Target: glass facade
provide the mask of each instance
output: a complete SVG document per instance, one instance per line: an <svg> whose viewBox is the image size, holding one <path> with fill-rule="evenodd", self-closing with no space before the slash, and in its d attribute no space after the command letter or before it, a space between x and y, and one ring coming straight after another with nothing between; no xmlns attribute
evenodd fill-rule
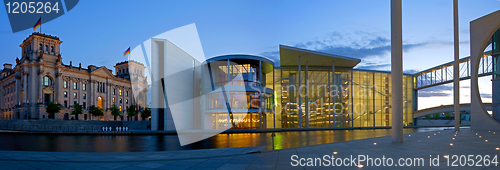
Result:
<svg viewBox="0 0 500 170"><path fill-rule="evenodd" d="M274 120L273 113L274 106L273 93L273 65L271 61L267 60L263 60L259 57L245 55L237 56L234 55L228 58L218 59L208 63L209 79L204 79L201 81L211 81L201 83L206 85L210 84L212 88L210 92L204 92L205 96L204 111L206 122L205 128L212 129L262 129L274 127L273 120Z"/></svg>
<svg viewBox="0 0 500 170"><path fill-rule="evenodd" d="M332 75L331 69L319 69L309 67L306 77L306 71L301 71L300 80L299 80L298 69L286 68L275 69L276 77L275 96L276 108L277 124L282 124L281 128L297 128L346 127L378 127L391 126L391 101L390 92L391 86L390 73L384 72L357 70L336 70L334 75ZM412 102L413 96L412 79L412 75L404 75L403 90L404 88L403 105L404 110L403 117L405 126L413 125L413 106Z"/></svg>
<svg viewBox="0 0 500 170"><path fill-rule="evenodd" d="M234 56L209 62L211 77L201 81L210 81L212 92L205 93L204 106L205 122L205 129L230 129L300 128L332 128L355 127L384 127L391 126L391 77L390 72L351 69L347 68L335 68L334 74L331 67L302 66L300 72L298 67L273 67L271 63L257 58L239 58ZM408 126L413 125L413 75L403 75L403 125ZM243 86L245 90L233 90L233 86ZM225 87L225 90L216 91L217 87Z"/></svg>

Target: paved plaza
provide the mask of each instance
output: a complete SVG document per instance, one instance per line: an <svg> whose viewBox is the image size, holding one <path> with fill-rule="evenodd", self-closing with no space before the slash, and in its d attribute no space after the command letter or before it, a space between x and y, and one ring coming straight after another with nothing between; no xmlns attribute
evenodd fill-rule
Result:
<svg viewBox="0 0 500 170"><path fill-rule="evenodd" d="M493 131L473 131L469 129L463 129L455 135L454 130L440 130L405 134L404 143L400 144L391 143L391 136L332 143L271 151L263 151L259 153L250 153L261 148L253 147L175 151L153 152L116 153L84 153L50 152L6 151L0 151L0 163L3 169L167 169L171 170L176 169L281 169L393 169L422 169L422 167L395 167L400 158L406 159L423 158L424 168L439 169L471 169L471 167L460 167L459 160L455 163L458 167L451 167L453 159L459 159L461 155L471 155L484 157L489 154L489 166L483 166L487 163L482 161L474 165L484 165L472 167L472 169L499 169L493 163L493 159L500 151L496 148L500 146L500 135ZM391 158L395 161L392 167L380 167L370 166L368 162L363 162L362 168L360 164L345 166L318 166L325 164L317 163L315 168L311 166L295 167L290 164L298 164L291 159L294 154L296 160L303 158L322 158L326 155L342 159L364 155L370 158ZM450 155L449 167L445 155ZM305 159L301 163L307 166L307 160ZM430 166L431 158L435 164ZM457 158L451 157L457 154ZM479 158L474 161L479 162Z"/></svg>

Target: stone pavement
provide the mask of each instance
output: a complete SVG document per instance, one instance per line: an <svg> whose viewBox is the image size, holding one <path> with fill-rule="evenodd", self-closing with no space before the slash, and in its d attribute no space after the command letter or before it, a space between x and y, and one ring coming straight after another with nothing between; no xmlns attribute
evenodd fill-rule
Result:
<svg viewBox="0 0 500 170"><path fill-rule="evenodd" d="M454 130L443 130L406 134L404 138L405 142L401 144L391 143L391 136L332 143L271 151L264 151L260 153L247 153L256 148L254 147L194 150L155 152L113 153L77 153L10 151L0 151L0 169L139 169L256 169L383 169L500 169L493 158L500 154L500 135L493 131L472 131L468 129L463 129L455 135ZM330 163L321 159L326 157L329 161L333 155L336 162L339 163L352 155L355 159L362 155L372 158L371 164L365 161L361 163L363 167L358 164L351 164L350 161L345 161L343 166L318 166ZM316 163L316 167L310 166L291 166L299 162L292 161L292 155L295 160L306 158L300 163L308 165L308 158L312 158L310 164ZM398 163L399 158L403 158L403 163L412 163L412 166L400 167ZM423 158L423 166L414 166L416 158ZM472 160L467 160L468 155L474 155L474 167L468 167ZM387 166L390 157L393 161L391 167ZM376 167L375 164L381 164L386 163L385 167ZM455 159L457 167L450 166ZM435 166L430 166L430 157L433 161ZM482 160L478 164L479 158L475 155L481 155ZM449 165L444 155L449 155ZM461 162L460 155L464 155ZM491 157L486 159L485 155ZM457 155L456 159L453 155ZM485 166L488 162L489 166Z"/></svg>

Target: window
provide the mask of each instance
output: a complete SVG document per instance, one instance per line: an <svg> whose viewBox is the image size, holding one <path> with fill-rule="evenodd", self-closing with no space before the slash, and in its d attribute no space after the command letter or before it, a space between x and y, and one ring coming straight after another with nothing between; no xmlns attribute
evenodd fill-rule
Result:
<svg viewBox="0 0 500 170"><path fill-rule="evenodd" d="M120 111L122 111L122 106L119 106Z"/></svg>
<svg viewBox="0 0 500 170"><path fill-rule="evenodd" d="M54 52L54 46L51 46L51 52Z"/></svg>
<svg viewBox="0 0 500 170"><path fill-rule="evenodd" d="M115 103L115 98L113 96L112 101L112 103Z"/></svg>
<svg viewBox="0 0 500 170"><path fill-rule="evenodd" d="M48 45L45 45L45 51L48 51Z"/></svg>
<svg viewBox="0 0 500 170"><path fill-rule="evenodd" d="M42 50L43 47L42 44L39 44L39 50Z"/></svg>
<svg viewBox="0 0 500 170"><path fill-rule="evenodd" d="M86 99L86 94L84 94L86 93L82 94L82 98L85 99Z"/></svg>
<svg viewBox="0 0 500 170"><path fill-rule="evenodd" d="M122 96L122 90L120 88L119 93L119 95Z"/></svg>
<svg viewBox="0 0 500 170"><path fill-rule="evenodd" d="M128 98L129 94L129 91L126 91L126 95Z"/></svg>
<svg viewBox="0 0 500 170"><path fill-rule="evenodd" d="M68 102L66 101L64 101L64 107L67 108L68 108Z"/></svg>
<svg viewBox="0 0 500 170"><path fill-rule="evenodd" d="M86 109L86 102L83 102L83 108Z"/></svg>
<svg viewBox="0 0 500 170"><path fill-rule="evenodd" d="M74 99L77 99L77 93L75 91L74 95Z"/></svg>
<svg viewBox="0 0 500 170"><path fill-rule="evenodd" d="M69 97L68 96L68 94L65 90L65 92L63 92L65 98Z"/></svg>
<svg viewBox="0 0 500 170"><path fill-rule="evenodd" d="M64 81L63 88L68 88L68 81Z"/></svg>
<svg viewBox="0 0 500 170"><path fill-rule="evenodd" d="M115 95L116 95L116 89L113 89L112 94Z"/></svg>
<svg viewBox="0 0 500 170"><path fill-rule="evenodd" d="M125 100L126 104L128 104L128 99Z"/></svg>
<svg viewBox="0 0 500 170"><path fill-rule="evenodd" d="M121 104L122 103L122 99L119 99L119 103Z"/></svg>
<svg viewBox="0 0 500 170"><path fill-rule="evenodd" d="M79 83L75 82L73 84L73 89L78 89L78 84Z"/></svg>
<svg viewBox="0 0 500 170"><path fill-rule="evenodd" d="M52 86L52 79L50 77L46 76L43 78L43 85L46 86Z"/></svg>
<svg viewBox="0 0 500 170"><path fill-rule="evenodd" d="M86 84L82 84L82 90L86 90L85 91L87 90L86 85Z"/></svg>
<svg viewBox="0 0 500 170"><path fill-rule="evenodd" d="M78 102L74 101L74 105L78 104L76 103Z"/></svg>
<svg viewBox="0 0 500 170"><path fill-rule="evenodd" d="M119 70L118 72L119 76L121 74L121 70Z"/></svg>

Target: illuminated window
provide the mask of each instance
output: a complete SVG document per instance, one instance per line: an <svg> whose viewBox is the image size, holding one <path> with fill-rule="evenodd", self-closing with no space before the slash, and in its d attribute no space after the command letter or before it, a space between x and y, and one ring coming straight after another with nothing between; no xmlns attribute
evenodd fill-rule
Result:
<svg viewBox="0 0 500 170"><path fill-rule="evenodd" d="M115 103L115 98L113 96L112 101L112 103Z"/></svg>
<svg viewBox="0 0 500 170"><path fill-rule="evenodd" d="M73 88L76 89L78 89L78 83L76 82L73 83Z"/></svg>
<svg viewBox="0 0 500 170"><path fill-rule="evenodd" d="M74 95L74 99L77 99L77 93L75 91Z"/></svg>
<svg viewBox="0 0 500 170"><path fill-rule="evenodd" d="M82 90L86 90L85 91L87 90L86 85L86 84L82 84Z"/></svg>
<svg viewBox="0 0 500 170"><path fill-rule="evenodd" d="M50 77L46 76L43 78L43 85L46 86L52 86L52 79Z"/></svg>
<svg viewBox="0 0 500 170"><path fill-rule="evenodd" d="M122 96L122 90L120 88L119 93L119 95Z"/></svg>
<svg viewBox="0 0 500 170"><path fill-rule="evenodd" d="M120 111L122 111L122 106L119 106Z"/></svg>
<svg viewBox="0 0 500 170"><path fill-rule="evenodd" d="M99 96L97 100L97 106L102 109L103 109L103 101L102 97Z"/></svg>
<svg viewBox="0 0 500 170"><path fill-rule="evenodd" d="M63 86L63 88L68 88L68 81L64 81Z"/></svg>
<svg viewBox="0 0 500 170"><path fill-rule="evenodd" d="M86 99L86 94L84 94L86 93L82 94L82 98L85 99Z"/></svg>
<svg viewBox="0 0 500 170"><path fill-rule="evenodd" d="M65 92L63 92L65 98L69 97L68 96L68 94L65 90Z"/></svg>
<svg viewBox="0 0 500 170"><path fill-rule="evenodd" d="M128 104L128 99L127 100L126 98L125 103Z"/></svg>

